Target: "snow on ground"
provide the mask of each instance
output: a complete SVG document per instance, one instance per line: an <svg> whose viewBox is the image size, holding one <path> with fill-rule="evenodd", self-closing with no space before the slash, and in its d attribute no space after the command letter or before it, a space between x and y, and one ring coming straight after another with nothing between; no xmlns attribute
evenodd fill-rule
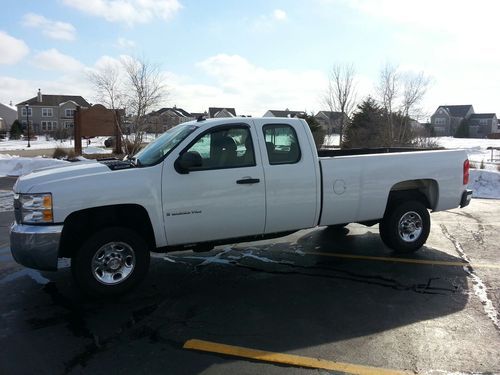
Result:
<svg viewBox="0 0 500 375"><path fill-rule="evenodd" d="M469 181L468 188L473 190L473 197L480 198L487 198L500 199L500 172L487 170L475 169L470 169L470 177Z"/></svg>
<svg viewBox="0 0 500 375"><path fill-rule="evenodd" d="M4 140L0 141L0 151L22 150L35 149L39 150L43 149L66 148L74 148L74 141L72 140L60 141L52 139L46 140L45 136L38 136L37 140L30 141L30 148L27 147L27 140ZM104 147L104 141L109 137L96 137L91 139L91 143L90 146ZM82 148L87 147L87 142L83 138L82 143Z"/></svg>
<svg viewBox="0 0 500 375"><path fill-rule="evenodd" d="M482 161L486 169L491 170L497 170L497 166L500 165L500 151L493 150L493 160L491 160L492 153L491 150L487 150L488 147L496 147L500 148L500 139L487 139L465 138L441 137L434 138L439 145L448 149L464 149L467 153L470 161L478 167Z"/></svg>

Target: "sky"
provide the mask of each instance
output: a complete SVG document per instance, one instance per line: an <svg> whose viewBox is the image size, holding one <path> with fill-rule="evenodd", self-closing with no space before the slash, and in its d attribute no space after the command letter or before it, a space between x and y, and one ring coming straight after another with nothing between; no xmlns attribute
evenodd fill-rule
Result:
<svg viewBox="0 0 500 375"><path fill-rule="evenodd" d="M400 72L423 72L432 81L421 106L425 115L431 115L440 104L473 104L476 112L500 113L500 24L500 1L426 0L253 0L249 1L153 0L0 0L0 103L15 104L35 96L38 89L47 94L81 95L94 104L97 99L87 72L129 56L142 57L161 69L168 92L160 107L177 105L189 112L202 112L211 107L235 107L238 114L260 116L270 109L285 109L315 112L328 109L323 102L330 70L334 64L351 64L355 67L357 100L361 100L369 95L376 96L380 70L386 64L397 66Z"/></svg>

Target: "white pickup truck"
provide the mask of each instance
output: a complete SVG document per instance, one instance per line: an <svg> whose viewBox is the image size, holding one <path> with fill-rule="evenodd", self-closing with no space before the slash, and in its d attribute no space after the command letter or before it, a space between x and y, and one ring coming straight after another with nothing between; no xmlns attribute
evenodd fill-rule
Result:
<svg viewBox="0 0 500 375"><path fill-rule="evenodd" d="M425 243L430 230L429 210L437 211L466 206L471 198L471 191L466 189L469 173L469 164L465 151L413 151L393 149L317 151L307 123L301 119L277 118L230 118L192 121L172 128L131 158L124 160L103 160L93 163L74 163L68 166L37 171L19 178L14 187L15 220L10 235L12 254L18 263L39 270L57 270L58 258L71 258L71 267L76 283L88 293L106 295L122 293L138 283L146 275L151 252L165 252L183 249L209 250L215 245L275 237L310 227L343 225L347 223L380 224L380 235L386 245L399 253L415 251Z"/></svg>

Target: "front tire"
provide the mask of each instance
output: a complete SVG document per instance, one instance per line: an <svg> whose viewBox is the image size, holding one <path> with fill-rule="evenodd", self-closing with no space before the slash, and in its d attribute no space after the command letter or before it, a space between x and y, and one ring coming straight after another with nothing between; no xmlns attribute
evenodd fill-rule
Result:
<svg viewBox="0 0 500 375"><path fill-rule="evenodd" d="M430 215L425 205L418 201L409 201L392 204L379 226L379 230L381 238L388 247L399 253L409 253L414 252L421 248L425 243L430 233Z"/></svg>
<svg viewBox="0 0 500 375"><path fill-rule="evenodd" d="M133 230L117 227L104 229L92 235L72 257L71 267L73 276L76 283L87 294L95 296L106 296L119 295L128 291L138 284L145 276L148 270L150 261L150 254L146 242Z"/></svg>

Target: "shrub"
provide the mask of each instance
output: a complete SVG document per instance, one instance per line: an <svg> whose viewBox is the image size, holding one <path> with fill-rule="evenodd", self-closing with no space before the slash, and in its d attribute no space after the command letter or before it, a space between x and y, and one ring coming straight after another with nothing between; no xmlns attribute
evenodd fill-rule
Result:
<svg viewBox="0 0 500 375"><path fill-rule="evenodd" d="M15 120L12 124L10 130L10 139L15 140L16 140L20 139L23 132L22 129L22 127L18 120Z"/></svg>
<svg viewBox="0 0 500 375"><path fill-rule="evenodd" d="M469 162L469 167L472 169L477 169L477 164L474 162Z"/></svg>
<svg viewBox="0 0 500 375"><path fill-rule="evenodd" d="M480 169L485 169L484 160L481 160L480 167Z"/></svg>
<svg viewBox="0 0 500 375"><path fill-rule="evenodd" d="M68 157L68 153L65 149L58 147L54 150L53 157L53 158L60 159L66 158Z"/></svg>
<svg viewBox="0 0 500 375"><path fill-rule="evenodd" d="M498 172L499 171L500 173L500 164L498 164L496 168Z"/></svg>

